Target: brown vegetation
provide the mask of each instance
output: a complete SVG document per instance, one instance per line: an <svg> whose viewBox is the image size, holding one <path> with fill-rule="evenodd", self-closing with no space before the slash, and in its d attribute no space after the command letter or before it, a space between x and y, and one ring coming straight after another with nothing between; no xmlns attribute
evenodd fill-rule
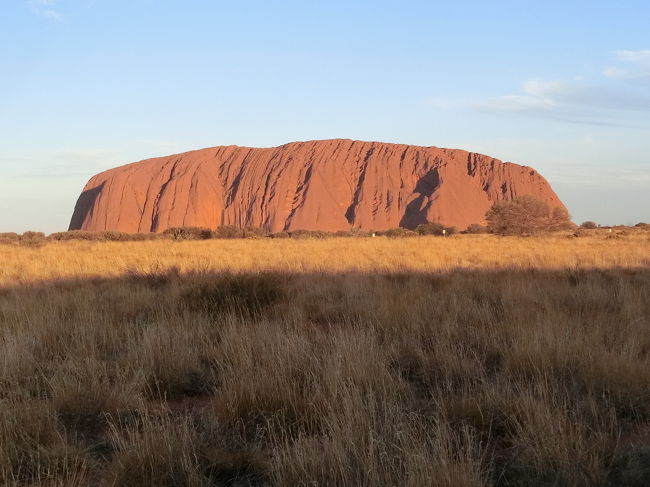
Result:
<svg viewBox="0 0 650 487"><path fill-rule="evenodd" d="M594 229L598 228L598 224L592 221L586 221L582 223L581 222L580 228L587 229Z"/></svg>
<svg viewBox="0 0 650 487"><path fill-rule="evenodd" d="M610 234L597 229L582 237L504 238L488 235L455 235L448 238L288 239L117 242L51 241L42 247L0 246L0 469L0 485L121 486L297 485L411 485L484 486L564 485L645 486L650 478L650 234L642 229Z"/></svg>
<svg viewBox="0 0 650 487"><path fill-rule="evenodd" d="M572 227L568 213L563 207L555 207L551 209L547 203L529 195L524 195L509 201L497 201L486 214L489 230L493 233L504 235L523 235L568 229Z"/></svg>

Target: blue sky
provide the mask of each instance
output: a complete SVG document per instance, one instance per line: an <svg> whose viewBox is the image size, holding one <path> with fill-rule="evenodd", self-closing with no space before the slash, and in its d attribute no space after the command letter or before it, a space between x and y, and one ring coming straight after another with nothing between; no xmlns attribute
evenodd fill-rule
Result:
<svg viewBox="0 0 650 487"><path fill-rule="evenodd" d="M591 219L603 224L650 222L650 2L644 1L375 1L64 0L2 0L0 10L0 231L65 231L77 197L88 178L101 170L144 158L223 144L267 146L293 141L336 137L461 148L536 167L552 184L577 222Z"/></svg>

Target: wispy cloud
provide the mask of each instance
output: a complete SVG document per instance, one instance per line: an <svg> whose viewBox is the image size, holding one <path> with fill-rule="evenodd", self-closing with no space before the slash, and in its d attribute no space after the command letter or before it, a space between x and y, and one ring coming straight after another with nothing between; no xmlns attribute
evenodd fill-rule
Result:
<svg viewBox="0 0 650 487"><path fill-rule="evenodd" d="M596 171L593 164L587 163L568 165L560 170L555 172L553 176L553 183L569 186L573 188L587 188L636 189L647 188L650 183L650 174L648 165L636 164L628 164L622 168L615 160L606 165L600 165Z"/></svg>
<svg viewBox="0 0 650 487"><path fill-rule="evenodd" d="M620 50L615 52L616 58L619 63L619 66L609 66L604 69L603 73L607 78L616 79L639 80L650 81L650 49L646 50Z"/></svg>
<svg viewBox="0 0 650 487"><path fill-rule="evenodd" d="M566 80L530 79L522 83L517 91L503 95L490 97L482 100L472 99L447 99L435 98L428 101L430 105L440 109L467 108L489 113L543 118L570 123L626 127L646 127L650 119L650 88L645 82L633 82L646 78L650 81L650 50L625 50L616 52L616 58L622 66L611 66L604 69L601 76L587 80L581 77Z"/></svg>
<svg viewBox="0 0 650 487"><path fill-rule="evenodd" d="M620 50L616 52L618 58L625 61L650 63L650 49L645 50L639 50L635 51L631 50Z"/></svg>
<svg viewBox="0 0 650 487"><path fill-rule="evenodd" d="M136 139L125 147L118 149L112 149L97 147L74 147L66 149L50 150L37 150L12 154L0 154L0 172L8 178L19 179L66 179L82 177L87 178L93 174L122 164L156 156L179 152L179 145L171 141L143 139Z"/></svg>
<svg viewBox="0 0 650 487"><path fill-rule="evenodd" d="M619 124L622 112L639 112L650 113L650 96L642 92L621 89L615 86L607 86L600 84L590 84L584 81L551 81L532 79L523 83L519 92L492 98L476 104L476 108L485 111L505 113L516 113L541 116L573 122L602 124L607 123Z"/></svg>
<svg viewBox="0 0 650 487"><path fill-rule="evenodd" d="M31 11L36 14L44 17L50 20L57 22L61 21L65 18L57 7L58 0L26 0L26 2Z"/></svg>
<svg viewBox="0 0 650 487"><path fill-rule="evenodd" d="M122 163L124 156L120 151L100 148L75 148L61 151L40 151L10 155L0 155L0 168L6 165L6 172L15 178L52 179L82 177L88 177L94 173Z"/></svg>

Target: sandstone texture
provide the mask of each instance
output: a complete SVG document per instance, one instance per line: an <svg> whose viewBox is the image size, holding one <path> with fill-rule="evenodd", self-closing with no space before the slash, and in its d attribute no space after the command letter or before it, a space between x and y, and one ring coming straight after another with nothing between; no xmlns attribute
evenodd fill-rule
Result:
<svg viewBox="0 0 650 487"><path fill-rule="evenodd" d="M217 227L221 225L254 226L273 232L284 230L381 230L400 226L410 228L427 221L464 228L473 223L483 223L485 214L494 202L528 194L547 202L552 207L565 208L546 180L532 168L511 163L505 163L488 156L462 150L337 139L291 143L272 148L253 148L234 146L221 146L127 164L98 174L87 183L75 207L69 228L93 231L160 232L170 227L187 226Z"/></svg>

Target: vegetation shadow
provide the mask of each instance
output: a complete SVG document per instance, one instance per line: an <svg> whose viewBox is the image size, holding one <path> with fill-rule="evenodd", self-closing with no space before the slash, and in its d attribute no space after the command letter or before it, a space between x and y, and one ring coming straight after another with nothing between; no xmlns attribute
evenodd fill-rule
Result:
<svg viewBox="0 0 650 487"><path fill-rule="evenodd" d="M324 485L394 485L413 478L420 486L433 476L450 479L450 485L647 485L650 439L650 268L538 270L533 269L459 270L426 273L404 272L180 272L176 267L150 273L133 272L114 278L63 279L0 288L0 346L4 361L0 373L0 483L20 481L36 485L54 480L67 485L131 480L130 485L289 485L313 482Z"/></svg>

